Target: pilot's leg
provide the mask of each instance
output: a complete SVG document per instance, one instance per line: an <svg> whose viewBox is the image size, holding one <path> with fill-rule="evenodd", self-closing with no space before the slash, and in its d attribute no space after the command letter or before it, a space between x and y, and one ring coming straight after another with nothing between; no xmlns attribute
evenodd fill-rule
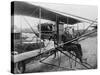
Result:
<svg viewBox="0 0 100 75"><path fill-rule="evenodd" d="M80 44L76 44L77 48L78 48L77 53L79 59L82 64L82 58L83 54L82 49Z"/></svg>

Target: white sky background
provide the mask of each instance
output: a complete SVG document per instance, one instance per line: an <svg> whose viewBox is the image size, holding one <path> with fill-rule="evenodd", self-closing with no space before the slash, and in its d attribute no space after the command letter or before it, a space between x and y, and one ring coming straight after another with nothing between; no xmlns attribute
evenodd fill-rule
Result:
<svg viewBox="0 0 100 75"><path fill-rule="evenodd" d="M49 8L55 10L56 10L67 13L71 14L85 18L92 20L95 20L97 18L98 14L97 12L98 12L97 6L91 6L85 5L81 5L67 4L58 4L44 3L36 3L32 2L30 3L34 4L44 7ZM39 24L39 19L34 18L32 17L24 16L18 15L20 16L15 15L17 16L14 16L14 25L18 26L16 27L18 28L22 27L20 26L21 24L23 29L28 27L29 28L28 24L27 23L24 19L23 17L25 17L29 23L33 28L33 29L37 29L37 25ZM77 25L79 26L79 29L83 29L87 27L89 24L83 24L85 25L82 24ZM47 22L49 21L46 20L41 20L42 23ZM51 22L50 20L49 22Z"/></svg>

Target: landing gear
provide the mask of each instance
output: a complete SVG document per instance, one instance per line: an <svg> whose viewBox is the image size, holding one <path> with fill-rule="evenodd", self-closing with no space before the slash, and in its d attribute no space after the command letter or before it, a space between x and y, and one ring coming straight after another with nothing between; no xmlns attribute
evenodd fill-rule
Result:
<svg viewBox="0 0 100 75"><path fill-rule="evenodd" d="M20 74L25 72L25 66L26 66L24 62L22 60L21 62L15 63L14 67L15 65L14 72L16 74Z"/></svg>

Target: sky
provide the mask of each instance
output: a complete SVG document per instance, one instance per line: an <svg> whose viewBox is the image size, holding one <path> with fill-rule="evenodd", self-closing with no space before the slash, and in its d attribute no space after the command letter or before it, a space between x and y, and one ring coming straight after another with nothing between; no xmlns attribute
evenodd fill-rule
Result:
<svg viewBox="0 0 100 75"><path fill-rule="evenodd" d="M43 3L29 2L29 3L33 4L47 8L48 8L59 11L66 13L72 14L78 16L92 20L95 20L97 18L98 14L98 10L97 6L84 5L80 5L68 4L59 4L51 3L53 4L49 3ZM14 18L14 25L16 25L19 30L22 25L23 30L25 28L30 28L28 24L29 24L34 28L32 29L37 29L37 25L39 24L39 19L32 17L19 15L15 15ZM84 23L82 23L78 24L79 28L78 26L79 29L84 29L89 25L91 24L86 23L82 24ZM54 23L54 22L46 20L43 20L42 18L41 23L49 22L52 23ZM78 25L73 26L76 28L77 28L76 26ZM27 19L27 23L26 21Z"/></svg>

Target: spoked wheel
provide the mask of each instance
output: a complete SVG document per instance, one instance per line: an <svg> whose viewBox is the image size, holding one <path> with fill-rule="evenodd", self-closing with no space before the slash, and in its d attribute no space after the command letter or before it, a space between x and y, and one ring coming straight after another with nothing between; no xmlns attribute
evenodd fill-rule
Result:
<svg viewBox="0 0 100 75"><path fill-rule="evenodd" d="M13 71L17 74L24 73L25 71L25 66L24 62L19 62L15 64L15 69L14 70L16 71Z"/></svg>

